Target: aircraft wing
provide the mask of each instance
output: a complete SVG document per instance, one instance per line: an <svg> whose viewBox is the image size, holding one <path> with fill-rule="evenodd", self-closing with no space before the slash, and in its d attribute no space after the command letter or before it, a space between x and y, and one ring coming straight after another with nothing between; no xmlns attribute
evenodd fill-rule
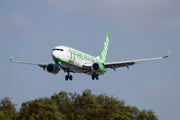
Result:
<svg viewBox="0 0 180 120"><path fill-rule="evenodd" d="M110 68L115 70L115 68L123 67L127 67L129 70L129 66L136 64L138 64L142 62L147 61L161 59L169 57L171 51L171 47L168 54L169 55L162 57L151 58L145 59L134 60L126 61L112 62L106 62L101 64L103 64L105 68Z"/></svg>
<svg viewBox="0 0 180 120"><path fill-rule="evenodd" d="M43 63L39 63L29 62L19 61L15 61L11 59L10 60L11 62L16 63L27 64L34 65L38 65L38 66L43 68L45 72L45 69L48 64Z"/></svg>
<svg viewBox="0 0 180 120"><path fill-rule="evenodd" d="M10 56L10 61L14 63L28 64L33 65L37 65L41 67L45 70L45 69L48 64L44 63L38 63L30 62L18 61L12 60L12 50Z"/></svg>
<svg viewBox="0 0 180 120"><path fill-rule="evenodd" d="M28 64L31 65L38 65L38 66L43 68L44 72L45 70L48 65L47 63L40 63L30 62L18 61L12 60L12 50L10 56L10 61L14 63ZM65 72L69 70L69 72L71 72L76 73L76 72L70 69L65 67L62 65L59 66L61 70L62 68Z"/></svg>

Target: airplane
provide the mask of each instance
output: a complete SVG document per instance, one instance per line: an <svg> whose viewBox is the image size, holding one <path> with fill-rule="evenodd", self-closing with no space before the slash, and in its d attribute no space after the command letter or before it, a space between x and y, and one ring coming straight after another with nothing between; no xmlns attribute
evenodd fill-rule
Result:
<svg viewBox="0 0 180 120"><path fill-rule="evenodd" d="M71 80L73 79L72 75L70 75L70 72L75 73L83 73L91 76L93 81L94 79L98 80L99 79L99 75L103 75L108 69L109 68L114 69L112 70L116 71L116 68L125 67L127 67L129 70L129 66L140 63L144 61L147 61L161 59L169 57L171 51L171 47L170 47L168 55L163 57L150 58L146 59L133 60L125 61L111 62L107 62L109 45L109 41L110 31L108 31L107 34L104 44L103 49L100 55L96 57L89 55L73 48L65 46L58 46L52 49L52 58L54 61L54 63L47 64L45 63L38 63L30 62L18 61L12 60L12 51L11 49L10 57L10 61L14 63L20 63L24 64L37 65L41 67L48 72L53 74L57 74L60 70L62 70L68 74L65 77L66 82L68 79Z"/></svg>

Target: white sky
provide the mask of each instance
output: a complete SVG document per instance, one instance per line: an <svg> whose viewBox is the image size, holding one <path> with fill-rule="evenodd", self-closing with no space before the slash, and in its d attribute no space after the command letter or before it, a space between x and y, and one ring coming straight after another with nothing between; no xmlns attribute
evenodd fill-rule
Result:
<svg viewBox="0 0 180 120"><path fill-rule="evenodd" d="M0 2L0 53L1 57L0 72L0 100L7 96L12 98L13 103L18 104L17 108L21 108L21 103L26 101L35 99L41 97L49 97L56 92L57 93L62 90L68 92L76 92L80 94L86 89L91 89L93 94L98 94L105 93L110 96L112 95L120 100L125 100L127 105L137 106L140 109L154 110L159 119L166 120L172 119L175 120L180 120L180 93L180 63L179 65L180 58L179 54L180 48L180 1L174 0L153 0L149 1L139 0L93 0L89 1L75 0L33 0L29 1L17 0L13 1L7 0ZM34 62L52 63L51 52L54 46L62 45L69 46L94 56L98 56L101 52L106 35L108 30L110 30L110 44L108 61L120 61L156 57L167 55L169 47L172 45L172 49L171 56L167 59L145 62L139 65L131 66L129 70L126 68L120 68L115 72L110 69L105 75L101 76L99 81L92 81L90 76L79 74L73 74L73 81L65 81L64 77L67 74L62 71L56 75L49 74L37 66L14 64L9 61L10 50L12 49L13 53L13 59L18 60Z"/></svg>

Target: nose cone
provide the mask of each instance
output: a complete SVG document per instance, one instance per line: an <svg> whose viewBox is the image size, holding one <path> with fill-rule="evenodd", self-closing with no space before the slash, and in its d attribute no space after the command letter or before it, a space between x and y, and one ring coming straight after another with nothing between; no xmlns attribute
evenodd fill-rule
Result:
<svg viewBox="0 0 180 120"><path fill-rule="evenodd" d="M52 51L52 58L55 59L57 58L57 54L56 51Z"/></svg>

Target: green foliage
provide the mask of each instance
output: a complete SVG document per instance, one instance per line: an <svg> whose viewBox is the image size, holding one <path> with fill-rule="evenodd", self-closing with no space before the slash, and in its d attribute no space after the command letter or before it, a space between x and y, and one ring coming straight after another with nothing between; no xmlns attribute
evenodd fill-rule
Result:
<svg viewBox="0 0 180 120"><path fill-rule="evenodd" d="M18 119L22 119L23 120L23 119L34 120L34 119L37 120L64 120L66 119L65 115L63 115L58 111L58 107L57 107L55 102L52 100L48 98L39 98L41 99L37 99L33 101L29 101L25 103L22 103L22 106L19 113Z"/></svg>
<svg viewBox="0 0 180 120"><path fill-rule="evenodd" d="M49 98L40 98L35 100L22 103L20 110L17 115L14 106L9 99L10 98L5 98L5 99L1 101L0 112L0 120L5 119L10 120L8 119L29 120L93 120L146 120L156 120L158 119L154 112L151 110L141 110L143 111L138 110L135 106L125 106L125 102L121 101L116 98L110 97L105 94L95 95L92 94L91 90L86 89L88 90L83 91L82 95L75 93L69 93L62 91L57 94L56 93Z"/></svg>
<svg viewBox="0 0 180 120"><path fill-rule="evenodd" d="M16 105L12 103L10 98L6 97L4 99L0 101L0 120L9 120L16 119L17 116L15 107Z"/></svg>

